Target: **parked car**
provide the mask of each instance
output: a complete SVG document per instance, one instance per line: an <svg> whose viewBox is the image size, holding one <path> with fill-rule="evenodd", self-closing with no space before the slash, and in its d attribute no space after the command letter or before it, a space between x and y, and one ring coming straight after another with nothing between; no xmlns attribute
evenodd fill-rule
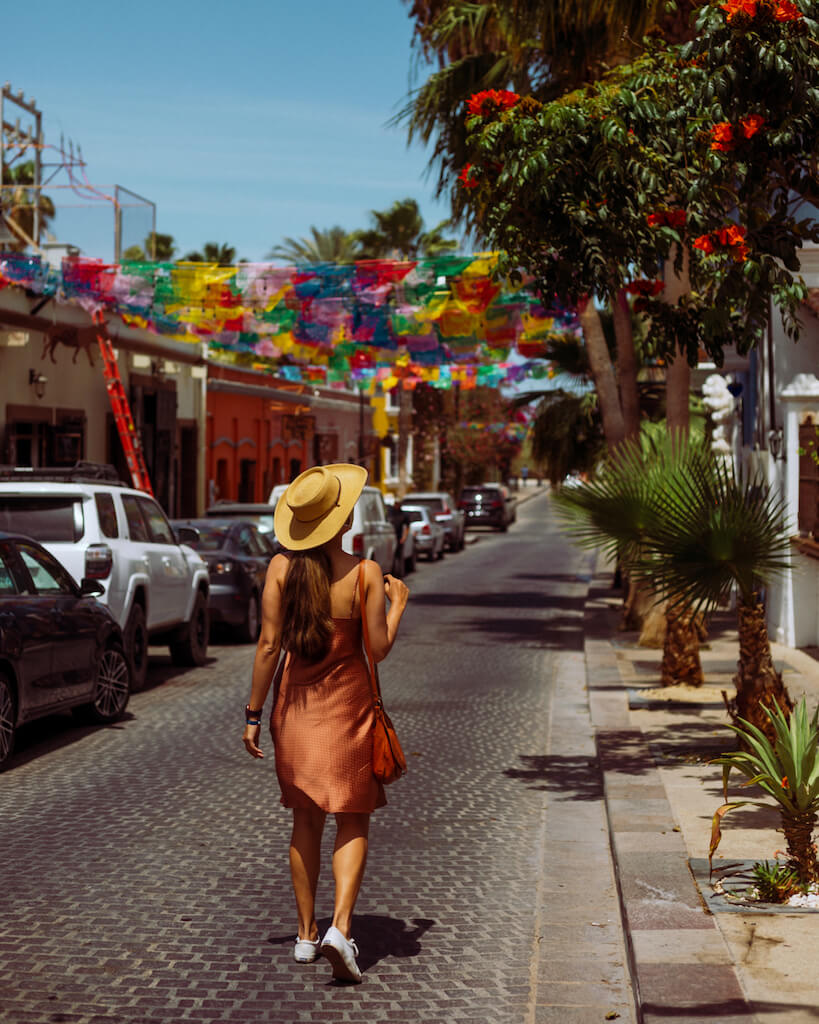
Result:
<svg viewBox="0 0 819 1024"><path fill-rule="evenodd" d="M16 732L22 724L55 712L72 709L91 722L108 723L122 716L130 695L130 673L120 628L108 608L95 599L104 590L100 581L84 578L79 586L64 566L45 548L26 536L0 532L0 770L13 753Z"/></svg>
<svg viewBox="0 0 819 1024"><path fill-rule="evenodd" d="M458 507L450 494L446 492L434 491L427 492L413 492L406 494L402 500L402 504L424 505L428 508L436 521L444 527L447 549L451 551L458 551L464 549L466 521L462 510Z"/></svg>
<svg viewBox="0 0 819 1024"><path fill-rule="evenodd" d="M444 557L445 541L445 528L437 522L427 506L402 504L401 508L410 516L410 530L414 537L416 550L419 554L425 554L430 561Z"/></svg>
<svg viewBox="0 0 819 1024"><path fill-rule="evenodd" d="M148 643L167 643L175 664L202 665L206 660L209 624L208 615L209 569L197 553L178 539L159 504L150 495L122 484L113 467L81 462L72 468L0 469L0 530L27 535L37 540L66 567L76 581L86 578L98 580L104 589L98 600L108 606L121 627L130 664L132 690L140 689L146 680Z"/></svg>
<svg viewBox="0 0 819 1024"><path fill-rule="evenodd" d="M227 518L171 520L175 529L186 527L196 531L197 538L188 540L188 544L197 551L207 564L210 577L209 600L210 625L221 624L229 627L240 641L255 642L260 629L261 601L268 565L275 552L273 542L252 523L244 520Z"/></svg>
<svg viewBox="0 0 819 1024"><path fill-rule="evenodd" d="M516 499L505 485L497 483L488 483L480 485L467 486L462 489L458 505L465 512L467 527L486 525L505 532L510 524L516 520Z"/></svg>
<svg viewBox="0 0 819 1024"><path fill-rule="evenodd" d="M352 528L344 534L342 545L344 551L377 561L383 573L391 573L394 565L397 540L394 529L387 516L385 503L381 492L377 487L365 486L354 508ZM287 488L283 485L277 485L270 493L270 503L273 507Z"/></svg>
<svg viewBox="0 0 819 1024"><path fill-rule="evenodd" d="M275 538L273 518L274 507L267 503L256 503L228 502L218 502L206 510L205 516L221 519L239 519L253 524L257 529L270 543L275 554L282 550L281 546Z"/></svg>
<svg viewBox="0 0 819 1024"><path fill-rule="evenodd" d="M394 504L386 506L386 511L395 531L398 543L395 552L392 574L398 578L402 578L407 573L415 571L417 556L414 533L409 527L410 525L409 519L400 506ZM407 527L403 543L399 543L401 536L404 532L404 523Z"/></svg>

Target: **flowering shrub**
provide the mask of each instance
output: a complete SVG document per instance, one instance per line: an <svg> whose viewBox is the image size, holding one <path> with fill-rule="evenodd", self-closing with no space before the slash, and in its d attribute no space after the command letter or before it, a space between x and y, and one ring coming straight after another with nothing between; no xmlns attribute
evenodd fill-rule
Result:
<svg viewBox="0 0 819 1024"><path fill-rule="evenodd" d="M729 0L719 6L726 12L726 21L731 24L737 18L755 19L759 10L771 15L775 21L784 22L801 20L804 16L797 6L789 0L780 0L776 2L761 0Z"/></svg>
<svg viewBox="0 0 819 1024"><path fill-rule="evenodd" d="M472 95L467 104L468 114L472 116L490 116L498 112L510 109L516 105L520 99L519 95L511 91L490 89L481 91Z"/></svg>
<svg viewBox="0 0 819 1024"><path fill-rule="evenodd" d="M765 118L757 114L752 114L740 119L739 124L741 136L735 134L733 125L729 122L719 122L711 127L710 132L712 139L710 147L713 151L730 152L744 139L750 139L759 131L765 122Z"/></svg>

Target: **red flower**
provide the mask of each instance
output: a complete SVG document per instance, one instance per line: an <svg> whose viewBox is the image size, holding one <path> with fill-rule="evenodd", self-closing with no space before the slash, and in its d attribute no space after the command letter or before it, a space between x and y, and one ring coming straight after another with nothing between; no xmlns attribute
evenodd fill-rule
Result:
<svg viewBox="0 0 819 1024"><path fill-rule="evenodd" d="M788 777L787 775L782 777L781 782L781 787L784 789L788 788Z"/></svg>
<svg viewBox="0 0 819 1024"><path fill-rule="evenodd" d="M519 94L506 90L484 90L472 95L468 101L467 108L470 115L488 116L500 111L509 109L516 105L520 98Z"/></svg>
<svg viewBox="0 0 819 1024"><path fill-rule="evenodd" d="M719 6L726 12L727 21L730 22L738 15L744 15L750 18L755 17L757 4L755 0L729 0Z"/></svg>
<svg viewBox="0 0 819 1024"><path fill-rule="evenodd" d="M799 20L803 18L802 12L789 0L780 0L775 10L774 15L775 20L782 22Z"/></svg>
<svg viewBox="0 0 819 1024"><path fill-rule="evenodd" d="M712 254L715 250L715 246L710 236L706 234L698 237L693 243L693 247L702 251L706 255Z"/></svg>
<svg viewBox="0 0 819 1024"><path fill-rule="evenodd" d="M467 163L462 169L458 176L459 181L463 187L470 189L478 187L480 182L471 176L471 171L473 166L471 163Z"/></svg>
<svg viewBox="0 0 819 1024"><path fill-rule="evenodd" d="M733 126L728 122L721 122L712 126L710 130L712 138L711 149L717 151L722 151L727 152L734 148L735 142L733 134Z"/></svg>
<svg viewBox="0 0 819 1024"><path fill-rule="evenodd" d="M758 132L764 123L764 119L761 115L755 114L751 114L744 118L740 119L740 125L746 139L749 139Z"/></svg>
<svg viewBox="0 0 819 1024"><path fill-rule="evenodd" d="M647 215L646 221L649 227L669 226L675 229L679 229L685 226L686 220L686 212L683 210L663 210Z"/></svg>
<svg viewBox="0 0 819 1024"><path fill-rule="evenodd" d="M630 294L644 296L656 296L664 289L664 282L660 280L637 279L626 286L626 291ZM635 302L635 310L638 305Z"/></svg>

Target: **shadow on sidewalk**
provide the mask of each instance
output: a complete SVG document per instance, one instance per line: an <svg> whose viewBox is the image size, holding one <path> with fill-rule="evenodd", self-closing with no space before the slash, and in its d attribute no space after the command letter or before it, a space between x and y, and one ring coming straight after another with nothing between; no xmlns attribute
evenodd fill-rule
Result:
<svg viewBox="0 0 819 1024"><path fill-rule="evenodd" d="M598 760L592 757L532 755L518 755L523 767L505 769L503 774L510 778L519 780L527 784L527 788L559 794L561 799L566 801L583 800L597 801L603 798L602 777Z"/></svg>
<svg viewBox="0 0 819 1024"><path fill-rule="evenodd" d="M364 972L386 957L407 958L418 956L423 949L419 938L437 923L434 919L413 918L410 926L400 918L365 913L355 915L353 934L360 949L359 966ZM267 940L271 945L292 946L296 937L292 931L285 935L271 936ZM324 934L333 921L329 916L318 921L319 933Z"/></svg>

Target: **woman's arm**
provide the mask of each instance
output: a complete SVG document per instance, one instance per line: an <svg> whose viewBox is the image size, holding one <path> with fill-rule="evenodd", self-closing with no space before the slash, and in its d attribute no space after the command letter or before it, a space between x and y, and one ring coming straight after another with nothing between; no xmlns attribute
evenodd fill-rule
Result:
<svg viewBox="0 0 819 1024"><path fill-rule="evenodd" d="M395 641L400 623L409 597L409 590L403 582L389 574L382 576L379 566L374 562L369 560L365 562L364 579L364 596L368 629L372 658L377 663L383 660L389 653ZM387 598L390 603L389 610L385 609Z"/></svg>
<svg viewBox="0 0 819 1024"><path fill-rule="evenodd" d="M249 707L254 710L261 710L266 700L278 661L281 648L281 593L288 566L288 559L282 554L275 556L269 563L262 600L262 615L261 628L254 659ZM247 752L256 758L263 758L264 754L259 747L260 725L246 725L243 738Z"/></svg>

